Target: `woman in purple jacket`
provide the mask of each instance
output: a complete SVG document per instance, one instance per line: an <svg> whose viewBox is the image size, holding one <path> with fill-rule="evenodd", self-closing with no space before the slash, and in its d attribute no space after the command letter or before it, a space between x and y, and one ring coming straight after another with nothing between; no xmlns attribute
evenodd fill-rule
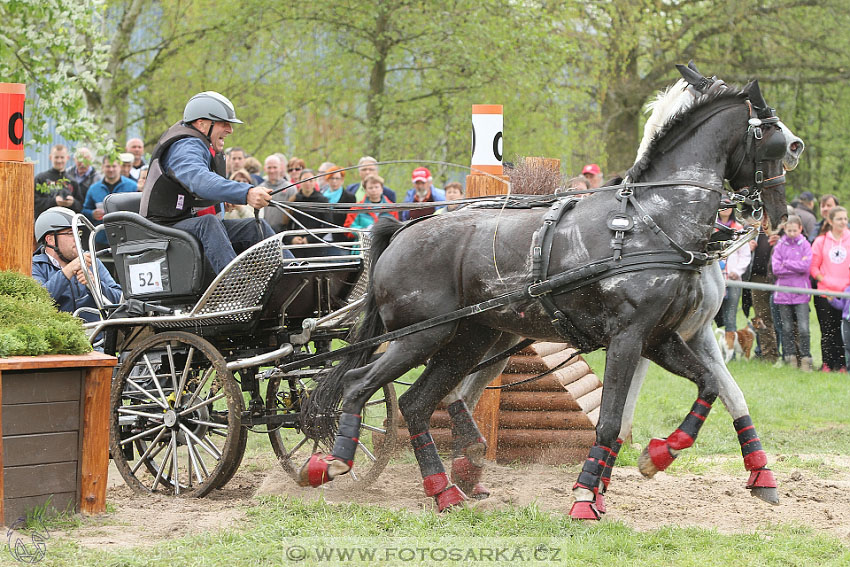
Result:
<svg viewBox="0 0 850 567"><path fill-rule="evenodd" d="M777 291L774 295L774 302L779 309L782 326L782 341L785 363L795 367L799 366L804 372L811 372L813 368L810 346L809 313L809 295ZM776 280L776 285L811 289L809 274L812 258L811 246L802 233L802 223L800 217L791 214L785 224L785 234L776 245L772 257L772 267Z"/></svg>

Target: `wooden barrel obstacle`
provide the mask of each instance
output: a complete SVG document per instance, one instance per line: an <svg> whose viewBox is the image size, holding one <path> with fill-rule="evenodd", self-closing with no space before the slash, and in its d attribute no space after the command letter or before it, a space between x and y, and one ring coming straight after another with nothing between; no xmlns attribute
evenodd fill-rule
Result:
<svg viewBox="0 0 850 567"><path fill-rule="evenodd" d="M496 401L498 411L480 407L493 399L484 397L474 412L482 432L488 442L487 457L500 463L522 462L526 463L569 464L583 462L595 440L595 427L598 420L602 391L602 383L582 357L576 356L563 367L540 379L501 390L490 390L486 393L501 392ZM537 342L511 358L502 375L490 385L510 384L524 380L556 367L570 357L575 350L562 343ZM441 405L431 418L431 434L440 451L447 454L451 452L451 438L450 421L447 410ZM403 447L407 438L406 425L400 418L399 442Z"/></svg>

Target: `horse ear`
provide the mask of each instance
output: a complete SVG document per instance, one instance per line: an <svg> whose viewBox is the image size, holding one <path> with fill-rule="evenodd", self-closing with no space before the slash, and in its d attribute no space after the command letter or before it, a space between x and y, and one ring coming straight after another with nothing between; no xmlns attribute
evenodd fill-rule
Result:
<svg viewBox="0 0 850 567"><path fill-rule="evenodd" d="M691 59L686 66L695 72L700 74L701 76L702 74L697 68L693 60Z"/></svg>
<svg viewBox="0 0 850 567"><path fill-rule="evenodd" d="M749 99L752 104L757 116L760 118L768 118L774 116L774 110L768 106L761 92L758 80L756 79L747 84L743 90L747 94Z"/></svg>
<svg viewBox="0 0 850 567"><path fill-rule="evenodd" d="M676 63L676 67L685 80L690 84L695 87L705 81L705 77L701 74L688 66L677 64Z"/></svg>

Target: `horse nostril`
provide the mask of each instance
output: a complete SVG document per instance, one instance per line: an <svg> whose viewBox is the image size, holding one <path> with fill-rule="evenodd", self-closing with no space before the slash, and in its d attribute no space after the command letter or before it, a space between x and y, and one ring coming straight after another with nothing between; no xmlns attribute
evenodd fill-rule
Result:
<svg viewBox="0 0 850 567"><path fill-rule="evenodd" d="M802 143L800 142L795 142L797 141L790 143L790 151L795 154L801 151L802 151Z"/></svg>

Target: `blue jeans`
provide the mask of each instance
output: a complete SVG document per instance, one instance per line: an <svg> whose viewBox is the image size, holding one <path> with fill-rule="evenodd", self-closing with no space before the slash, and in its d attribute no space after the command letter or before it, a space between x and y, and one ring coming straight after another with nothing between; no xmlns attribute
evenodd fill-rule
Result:
<svg viewBox="0 0 850 567"><path fill-rule="evenodd" d="M260 220L260 228L264 234L261 236L255 219L232 219L223 220L215 215L204 215L183 220L173 225L174 228L184 230L196 236L203 246L204 254L216 273L220 273L236 256L237 252L241 252L264 239L273 236L274 232L268 223L264 220ZM284 251L284 257L291 258L291 253Z"/></svg>
<svg viewBox="0 0 850 567"><path fill-rule="evenodd" d="M736 323L737 310L742 292L741 288L726 287L726 295L721 305L720 312L722 315L723 326L726 332L733 332L737 330Z"/></svg>
<svg viewBox="0 0 850 567"><path fill-rule="evenodd" d="M793 305L777 304L780 314L782 330L782 341L784 356L810 357L809 302Z"/></svg>

